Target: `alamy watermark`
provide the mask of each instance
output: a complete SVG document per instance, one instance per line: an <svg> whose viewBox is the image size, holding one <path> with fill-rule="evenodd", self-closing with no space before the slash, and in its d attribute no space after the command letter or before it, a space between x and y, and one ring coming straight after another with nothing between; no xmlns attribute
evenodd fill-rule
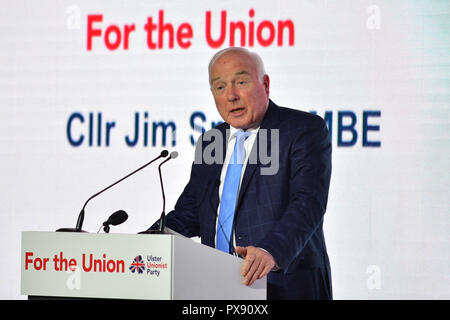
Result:
<svg viewBox="0 0 450 320"><path fill-rule="evenodd" d="M258 139L256 139L248 158L248 164L261 164L260 171L261 175L276 175L279 169L279 129L258 129ZM195 164L205 164L209 165L214 164L223 164L225 156L224 146L230 135L230 131L228 128L225 135L218 129L213 128L202 135L198 140L195 152ZM203 149L203 144L208 144L204 147Z"/></svg>

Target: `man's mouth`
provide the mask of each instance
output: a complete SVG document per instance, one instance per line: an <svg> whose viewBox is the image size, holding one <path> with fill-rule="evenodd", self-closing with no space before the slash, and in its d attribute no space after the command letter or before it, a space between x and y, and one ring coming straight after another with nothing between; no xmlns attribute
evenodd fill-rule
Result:
<svg viewBox="0 0 450 320"><path fill-rule="evenodd" d="M235 108L230 111L230 113L234 114L238 114L242 112L243 110L244 112L244 108L240 107L236 108Z"/></svg>

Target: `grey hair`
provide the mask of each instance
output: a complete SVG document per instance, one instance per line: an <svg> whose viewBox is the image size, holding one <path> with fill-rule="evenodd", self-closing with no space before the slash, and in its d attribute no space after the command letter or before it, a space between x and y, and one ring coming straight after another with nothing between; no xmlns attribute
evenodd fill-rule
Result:
<svg viewBox="0 0 450 320"><path fill-rule="evenodd" d="M266 74L263 62L260 56L256 53L252 52L245 48L239 47L230 47L221 50L216 53L211 59L208 66L209 80L210 86L211 84L211 71L214 64L222 55L228 52L236 52L243 53L250 57L256 64L257 71L257 75L261 82Z"/></svg>

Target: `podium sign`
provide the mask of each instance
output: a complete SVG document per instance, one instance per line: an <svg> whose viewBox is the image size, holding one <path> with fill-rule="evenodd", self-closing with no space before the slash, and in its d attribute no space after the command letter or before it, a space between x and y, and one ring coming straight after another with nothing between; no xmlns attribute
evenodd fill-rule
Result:
<svg viewBox="0 0 450 320"><path fill-rule="evenodd" d="M252 286L248 287L241 284L240 268L242 263L241 259L195 242L190 239L171 235L63 233L51 232L22 232L21 270L21 291L22 295L41 296L95 298L140 299L266 299L266 279L259 280Z"/></svg>

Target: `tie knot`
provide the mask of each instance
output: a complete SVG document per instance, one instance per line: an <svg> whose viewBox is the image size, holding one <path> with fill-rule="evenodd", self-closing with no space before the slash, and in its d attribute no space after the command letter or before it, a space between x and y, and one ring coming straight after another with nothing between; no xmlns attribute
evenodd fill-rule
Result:
<svg viewBox="0 0 450 320"><path fill-rule="evenodd" d="M246 139L250 134L250 132L247 132L242 130L238 130L235 135L236 135L236 140L237 144L239 141L239 143L246 140Z"/></svg>
<svg viewBox="0 0 450 320"><path fill-rule="evenodd" d="M242 165L244 161L245 157L245 153L244 142L246 139L250 134L250 132L245 132L241 130L240 130L236 132L235 137L236 135L236 140L234 150L232 156L230 160L230 164L238 164Z"/></svg>

